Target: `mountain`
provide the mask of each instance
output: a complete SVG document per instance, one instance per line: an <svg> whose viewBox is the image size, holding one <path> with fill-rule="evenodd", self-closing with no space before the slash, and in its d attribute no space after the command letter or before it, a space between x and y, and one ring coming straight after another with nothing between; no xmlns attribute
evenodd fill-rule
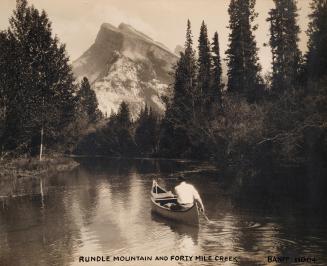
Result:
<svg viewBox="0 0 327 266"><path fill-rule="evenodd" d="M165 107L160 97L167 93L168 85L172 83L172 78L170 74L172 67L176 62L178 57L162 44L156 41L129 25L122 23L117 27L104 22L101 26L94 43L80 58L73 62L73 71L78 80L85 76L89 79L97 96L100 110L105 114L109 115L112 111L116 112L120 104L123 100L129 104L133 118L135 118L145 103L159 113L163 113Z"/></svg>

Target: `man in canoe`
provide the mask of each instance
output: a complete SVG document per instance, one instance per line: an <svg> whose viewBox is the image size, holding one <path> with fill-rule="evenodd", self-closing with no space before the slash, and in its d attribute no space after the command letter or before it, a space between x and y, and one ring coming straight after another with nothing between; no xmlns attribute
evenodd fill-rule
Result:
<svg viewBox="0 0 327 266"><path fill-rule="evenodd" d="M202 202L201 198L198 192L194 187L193 185L186 183L185 177L181 176L177 178L179 183L174 189L175 193L177 197L177 204L172 206L171 207L172 210L178 210L191 207L195 204L193 203L198 203L199 207L203 210L201 211L204 212L204 206Z"/></svg>

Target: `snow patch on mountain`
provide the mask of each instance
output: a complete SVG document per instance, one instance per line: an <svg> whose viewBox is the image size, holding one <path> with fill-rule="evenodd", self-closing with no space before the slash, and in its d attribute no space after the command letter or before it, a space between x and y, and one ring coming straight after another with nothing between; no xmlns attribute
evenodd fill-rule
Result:
<svg viewBox="0 0 327 266"><path fill-rule="evenodd" d="M158 79L153 79L147 82L141 81L140 74L142 71L142 65L137 64L132 60L124 55L120 55L115 63L108 69L108 73L101 79L94 82L93 87L97 96L99 104L99 109L105 114L109 115L113 112L117 112L120 104L123 101L127 102L129 105L133 119L135 119L142 108L144 108L146 102L152 102L152 106L155 106L157 112L162 113L165 107L161 99L162 95L167 88L167 84L161 83Z"/></svg>

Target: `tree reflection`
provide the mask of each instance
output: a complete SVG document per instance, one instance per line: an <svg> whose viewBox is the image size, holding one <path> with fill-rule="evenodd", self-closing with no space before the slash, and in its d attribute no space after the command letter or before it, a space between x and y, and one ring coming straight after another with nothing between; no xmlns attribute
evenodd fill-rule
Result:
<svg viewBox="0 0 327 266"><path fill-rule="evenodd" d="M52 265L54 261L59 265L68 265L70 261L74 246L79 236L79 232L78 227L75 223L69 207L72 199L66 196L64 202L62 197L50 196L48 195L44 197L44 207L42 207L42 197L40 196L17 198L13 199L8 202L8 206L0 211L0 228L6 229L1 231L1 239L6 239L6 243L1 245L0 252L1 261L6 265Z"/></svg>

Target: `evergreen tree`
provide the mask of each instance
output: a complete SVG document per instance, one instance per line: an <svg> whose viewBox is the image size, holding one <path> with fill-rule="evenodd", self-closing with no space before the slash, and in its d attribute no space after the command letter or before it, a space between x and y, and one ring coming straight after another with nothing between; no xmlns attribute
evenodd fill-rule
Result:
<svg viewBox="0 0 327 266"><path fill-rule="evenodd" d="M199 98L197 92L196 79L197 69L195 56L195 52L193 48L193 44L191 28L191 24L188 19L187 24L185 47L185 51L180 53L180 57L175 68L173 90L173 95L171 103L167 108L165 113L165 117L162 122L159 143L159 149L164 156L172 156L174 157L179 156L183 153L190 147L189 138L187 134L187 130L192 123L196 118L196 114L197 110L196 105Z"/></svg>
<svg viewBox="0 0 327 266"><path fill-rule="evenodd" d="M269 13L269 17L267 20L270 24L270 44L271 48L273 65L272 66L272 90L277 93L283 92L288 89L294 89L298 78L301 64L301 53L298 47L300 28L297 24L296 20L298 16L298 12L296 4L296 0L274 0L275 6Z"/></svg>
<svg viewBox="0 0 327 266"><path fill-rule="evenodd" d="M81 83L80 89L77 93L77 97L80 108L81 111L86 113L88 120L90 123L94 123L98 121L101 117L101 113L99 109L98 108L98 103L95 92L91 89L88 79L84 77Z"/></svg>
<svg viewBox="0 0 327 266"><path fill-rule="evenodd" d="M195 52L192 46L193 45L191 27L190 21L188 19L187 25L185 47L185 51L180 53L180 57L175 67L174 79L173 90L173 98L171 104L168 109L173 112L169 112L175 116L174 118L185 124L186 122L195 117L195 109L197 96L196 95L196 67Z"/></svg>
<svg viewBox="0 0 327 266"><path fill-rule="evenodd" d="M179 61L177 63L175 70L174 78L173 97L172 102L169 108L173 116L175 121L178 121L183 124L187 123L193 117L195 106L195 100L193 96L193 88L189 88L188 85L189 80L188 77L188 68L187 64L188 64L186 56L183 52L182 54L181 52Z"/></svg>
<svg viewBox="0 0 327 266"><path fill-rule="evenodd" d="M196 108L196 102L198 98L196 87L196 65L195 52L193 48L193 44L191 28L191 24L189 20L187 22L186 38L185 47L185 52L180 54L180 58L176 65L175 72L174 86L173 90L174 94L172 103L168 112L173 116L172 119L180 126L185 126L191 120L195 118Z"/></svg>
<svg viewBox="0 0 327 266"><path fill-rule="evenodd" d="M245 95L250 102L256 100L258 92L262 87L262 79L260 76L261 67L258 61L257 51L258 51L253 31L255 31L258 25L252 25L257 15L254 9L256 0L231 0L228 11L230 16L229 26L230 30L229 39L229 46L227 52L226 50L228 65L228 91L239 93Z"/></svg>
<svg viewBox="0 0 327 266"><path fill-rule="evenodd" d="M190 122L195 119L196 113L196 100L198 99L197 95L196 86L196 67L195 52L192 47L193 43L192 39L191 26L190 22L188 19L187 26L185 48L185 52L180 52L180 57L177 63L175 68L173 90L173 95L171 103L167 108L165 119L174 125L171 126L174 127L187 128Z"/></svg>
<svg viewBox="0 0 327 266"><path fill-rule="evenodd" d="M187 22L186 40L185 45L185 52L183 57L181 53L181 56L179 64L179 69L176 70L176 74L181 76L181 80L178 80L178 83L175 83L175 86L183 86L184 88L184 104L187 108L191 116L191 119L195 119L197 93L196 88L196 77L197 69L196 65L195 52L193 48L193 37L191 29L191 24L189 19ZM176 87L174 91L178 91L178 88Z"/></svg>
<svg viewBox="0 0 327 266"><path fill-rule="evenodd" d="M222 98L222 90L224 85L222 82L222 70L220 53L219 40L218 34L219 33L215 32L212 42L212 60L211 81L211 93L213 96L214 104L218 106L219 107L221 107L222 101L221 96Z"/></svg>
<svg viewBox="0 0 327 266"><path fill-rule="evenodd" d="M42 141L43 134L45 134L47 143L51 144L58 140L62 133L64 128L73 120L75 109L75 90L73 74L69 65L69 59L66 55L65 46L60 44L57 38L52 36L52 31L51 24L45 11L40 12L32 6L28 6L27 0L18 0L16 9L13 15L10 19L10 26L7 33L9 42L15 47L15 52L7 55L15 66L8 66L16 71L11 73L6 81L8 104L6 123L6 127L3 139L8 148L15 148L24 146L33 153ZM15 83L13 87L9 87L11 85L10 76L15 75ZM15 141L12 140L15 134Z"/></svg>
<svg viewBox="0 0 327 266"><path fill-rule="evenodd" d="M122 101L119 108L118 112L116 116L116 120L118 125L119 126L126 129L130 129L132 123L131 120L130 115L130 111L127 103L123 101Z"/></svg>
<svg viewBox="0 0 327 266"><path fill-rule="evenodd" d="M326 47L327 41L327 0L312 0L311 6L312 12L310 15L311 22L309 23L308 36L309 34L308 51L306 55L307 67L308 75L310 80L318 80L322 78L327 75L327 51Z"/></svg>
<svg viewBox="0 0 327 266"><path fill-rule="evenodd" d="M199 51L198 58L198 71L197 86L198 84L197 93L197 100L196 102L200 109L199 112L204 113L205 116L210 112L213 101L213 96L210 91L211 73L211 63L210 44L208 39L207 28L206 24L202 21L199 38L198 51Z"/></svg>
<svg viewBox="0 0 327 266"><path fill-rule="evenodd" d="M116 115L112 117L107 126L108 131L106 134L106 138L110 144L107 148L112 151L119 155L129 156L134 155L136 151L136 147L135 142L133 138L131 130L132 130L132 124L129 107L126 102L122 101Z"/></svg>
<svg viewBox="0 0 327 266"><path fill-rule="evenodd" d="M135 156L137 151L135 142L133 138L132 131L132 123L130 117L130 112L128 106L125 102L122 102L120 106L117 114L111 113L109 120L105 126L97 128L96 131L84 136L78 143L74 152L78 154L89 155L89 154L94 155L121 156Z"/></svg>
<svg viewBox="0 0 327 266"><path fill-rule="evenodd" d="M189 19L188 19L187 23L186 36L185 45L184 43L185 53L188 54L190 57L190 55L194 55L193 44L193 36L191 28L191 23Z"/></svg>
<svg viewBox="0 0 327 266"><path fill-rule="evenodd" d="M190 48L187 53L180 53L180 57L175 68L173 90L173 96L170 104L167 105L165 116L160 126L159 149L161 156L174 157L178 157L189 147L189 143L186 129L195 116L195 96L193 88L194 80L193 78L189 79L189 75L192 68L188 59L194 52L190 53ZM194 77L195 79L195 72Z"/></svg>
<svg viewBox="0 0 327 266"><path fill-rule="evenodd" d="M146 104L145 107L145 108L141 110L139 117L136 123L137 123L137 126L135 130L135 142L138 147L138 150L142 153L143 153L148 150L148 144L147 139L148 137L147 126L149 112L148 114L148 108Z"/></svg>
<svg viewBox="0 0 327 266"><path fill-rule="evenodd" d="M141 110L140 116L137 122L137 126L135 132L135 141L138 147L138 149L142 154L149 155L153 154L156 150L157 140L158 131L157 133L157 117L155 113L152 109L151 107L149 110L147 106L145 106L145 110Z"/></svg>

